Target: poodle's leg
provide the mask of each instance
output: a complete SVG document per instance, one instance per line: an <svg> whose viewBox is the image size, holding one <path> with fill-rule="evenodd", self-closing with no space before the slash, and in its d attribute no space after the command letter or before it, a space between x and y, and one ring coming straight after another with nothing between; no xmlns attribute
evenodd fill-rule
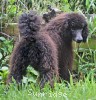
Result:
<svg viewBox="0 0 96 100"><path fill-rule="evenodd" d="M70 82L70 76L71 72L68 68L62 67L59 69L60 76L61 78L68 82ZM67 66L66 65L66 67L67 67Z"/></svg>
<svg viewBox="0 0 96 100"><path fill-rule="evenodd" d="M17 57L18 60L20 60L20 61L16 61L15 63L11 65L10 71L8 77L7 84L11 82L12 82L12 76L16 81L16 83L21 83L21 81L23 77L24 74L25 76L26 70L26 69L28 65L26 62L21 61L22 60ZM13 62L14 62L14 61L13 60Z"/></svg>
<svg viewBox="0 0 96 100"><path fill-rule="evenodd" d="M28 49L30 48L27 48L26 44L22 43L24 44L19 43L21 44L17 45L13 51L10 61L10 70L8 71L10 71L8 76L7 83L7 84L11 82L12 80L12 76L16 81L17 83L21 83L21 81L23 77L23 76L26 72L26 69L29 63L28 56Z"/></svg>
<svg viewBox="0 0 96 100"><path fill-rule="evenodd" d="M59 74L58 76L58 68L55 62L54 64L54 61L49 61L51 62L45 61L41 67L40 70L40 87L43 88L46 82L49 82L50 86L53 87L54 87L54 78L58 78ZM48 65L48 63L49 63L49 64Z"/></svg>
<svg viewBox="0 0 96 100"><path fill-rule="evenodd" d="M40 73L40 88L43 88L46 82L49 82L50 85L53 89L54 85L54 78L55 74L54 71L50 70L52 69L47 69L43 68L43 69Z"/></svg>
<svg viewBox="0 0 96 100"><path fill-rule="evenodd" d="M61 77L61 79L64 79L65 81L70 82L70 75L72 71L72 65L73 65L73 51L72 51L72 47L70 45L66 46L65 44L63 49L63 51L61 51L60 57L59 57L59 66L61 66L59 67L60 69L59 69L60 77ZM67 43L66 43L67 44ZM64 51L64 52L63 52Z"/></svg>
<svg viewBox="0 0 96 100"><path fill-rule="evenodd" d="M58 65L57 56L56 52L49 48L47 48L46 51L41 54L42 55L41 58L39 66L40 68L39 67L40 77L40 87L43 88L46 82L49 82L50 86L53 87L54 87L54 77L57 78L58 78L59 74L58 76Z"/></svg>

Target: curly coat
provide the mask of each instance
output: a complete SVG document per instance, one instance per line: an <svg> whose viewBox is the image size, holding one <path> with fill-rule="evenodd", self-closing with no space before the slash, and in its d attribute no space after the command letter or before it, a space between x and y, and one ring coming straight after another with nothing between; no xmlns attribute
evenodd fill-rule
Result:
<svg viewBox="0 0 96 100"><path fill-rule="evenodd" d="M49 82L52 87L54 83L53 80L54 76L58 77L59 76L65 80L69 81L70 80L70 76L69 72L73 71L72 70L73 55L72 42L72 35L70 30L72 25L74 25L76 28L83 27L83 34L82 32L83 42L86 42L88 30L87 23L84 16L80 14L76 13L71 13L61 14L56 17L49 22L45 27L41 27L41 20L39 16L33 11L29 12L31 13L26 13L22 14L19 20L19 26L21 37L20 42L16 44L16 45L13 51L10 61L10 73L7 81L8 83L12 81L12 76L16 81L17 83L21 82L23 75L25 75L27 66L30 65L34 67L40 73L40 77L41 81L40 82L40 86L41 88L44 87L45 83L49 81Z"/></svg>

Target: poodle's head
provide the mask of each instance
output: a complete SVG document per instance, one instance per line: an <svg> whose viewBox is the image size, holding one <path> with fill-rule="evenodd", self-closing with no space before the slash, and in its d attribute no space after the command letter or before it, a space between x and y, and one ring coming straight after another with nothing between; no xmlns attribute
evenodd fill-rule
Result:
<svg viewBox="0 0 96 100"><path fill-rule="evenodd" d="M77 13L68 13L70 14L66 14L65 18L66 17L65 19L68 19L64 21L66 22L63 24L65 24L67 33L71 36L72 40L76 41L78 43L82 42L86 42L86 40L88 36L88 26L85 18L84 15Z"/></svg>

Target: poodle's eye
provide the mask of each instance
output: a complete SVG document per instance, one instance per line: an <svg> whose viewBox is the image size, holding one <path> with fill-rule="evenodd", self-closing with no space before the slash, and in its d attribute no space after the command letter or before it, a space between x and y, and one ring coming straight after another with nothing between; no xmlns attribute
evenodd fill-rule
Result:
<svg viewBox="0 0 96 100"><path fill-rule="evenodd" d="M87 27L87 24L85 24L84 27Z"/></svg>
<svg viewBox="0 0 96 100"><path fill-rule="evenodd" d="M83 28L78 28L80 29L71 29L71 31L73 35L78 33L82 34Z"/></svg>
<svg viewBox="0 0 96 100"><path fill-rule="evenodd" d="M73 27L72 26L71 31L74 31L78 29L74 27Z"/></svg>

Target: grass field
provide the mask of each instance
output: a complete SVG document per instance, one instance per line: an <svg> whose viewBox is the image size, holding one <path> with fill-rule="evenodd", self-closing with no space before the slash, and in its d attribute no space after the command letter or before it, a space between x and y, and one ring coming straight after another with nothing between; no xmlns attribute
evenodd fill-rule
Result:
<svg viewBox="0 0 96 100"><path fill-rule="evenodd" d="M55 83L55 87L52 91L52 89L50 89L49 85L46 85L44 89L41 92L39 86L35 84L36 85L32 84L28 85L27 84L23 86L22 85L22 89L18 90L16 86L16 84L11 84L8 90L5 85L0 85L0 100L60 100L58 99L63 100L96 100L96 84L94 80L93 81L93 77L89 82L89 80L87 77L86 79L82 81L81 79L80 81L75 83L74 85L72 79L71 82L67 87L63 81L61 82L63 83Z"/></svg>

